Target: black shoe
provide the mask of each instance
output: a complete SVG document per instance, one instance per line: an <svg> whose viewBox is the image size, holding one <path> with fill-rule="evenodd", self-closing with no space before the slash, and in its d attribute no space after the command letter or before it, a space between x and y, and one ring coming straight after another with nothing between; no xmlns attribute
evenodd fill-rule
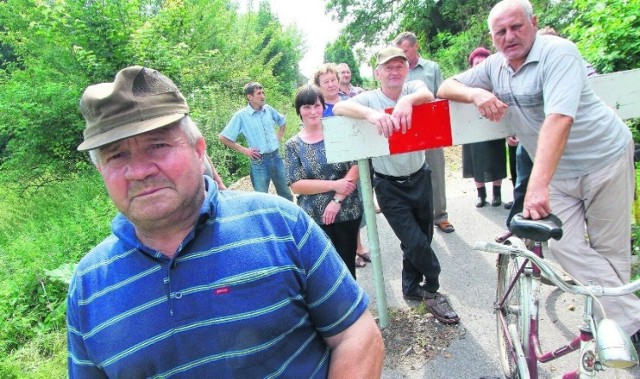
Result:
<svg viewBox="0 0 640 379"><path fill-rule="evenodd" d="M494 196L493 201L492 199L491 205L494 207L499 207L497 206L501 205L501 197L499 194L498 196Z"/></svg>
<svg viewBox="0 0 640 379"><path fill-rule="evenodd" d="M633 344L638 355L640 355L640 330L637 331L637 332L630 337L631 341Z"/></svg>
<svg viewBox="0 0 640 379"><path fill-rule="evenodd" d="M425 289L421 287L417 287L416 289L408 293L403 293L403 298L406 300L410 300L421 301L425 299L428 295L429 293Z"/></svg>
<svg viewBox="0 0 640 379"><path fill-rule="evenodd" d="M478 209L479 208L483 207L486 203L486 199L482 197L478 197L476 202L475 205Z"/></svg>
<svg viewBox="0 0 640 379"><path fill-rule="evenodd" d="M439 292L435 293L433 298L425 297L425 302L426 308L437 320L445 324L454 324L458 323L460 319L449 303L446 297L441 294Z"/></svg>
<svg viewBox="0 0 640 379"><path fill-rule="evenodd" d="M513 201L508 202L504 203L504 208L509 210L510 209L511 209L513 205Z"/></svg>

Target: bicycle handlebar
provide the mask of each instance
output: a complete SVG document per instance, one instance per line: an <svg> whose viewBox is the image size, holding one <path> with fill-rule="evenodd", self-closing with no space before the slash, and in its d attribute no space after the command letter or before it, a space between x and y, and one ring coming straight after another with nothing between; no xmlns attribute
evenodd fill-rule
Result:
<svg viewBox="0 0 640 379"><path fill-rule="evenodd" d="M474 250L507 255L517 255L530 260L534 262L551 282L553 282L557 287L566 292L579 295L589 295L598 297L605 296L622 296L640 290L640 279L630 283L617 287L603 287L599 285L587 284L589 285L574 285L568 284L562 279L560 274L543 259L539 257L527 249L520 248L513 245L506 245L493 242L479 242L474 245Z"/></svg>

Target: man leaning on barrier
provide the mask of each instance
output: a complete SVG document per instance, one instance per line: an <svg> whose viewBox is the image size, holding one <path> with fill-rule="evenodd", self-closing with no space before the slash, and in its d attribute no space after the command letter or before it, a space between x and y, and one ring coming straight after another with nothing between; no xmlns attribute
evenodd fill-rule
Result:
<svg viewBox="0 0 640 379"><path fill-rule="evenodd" d="M405 299L424 301L427 310L443 323L454 324L458 322L459 318L446 297L438 291L440 287L439 278L441 269L439 261L431 246L434 230L433 207L433 198L429 166L425 162L425 155L423 151L372 158L374 190L381 210L399 240L403 253L402 276L402 291ZM425 103L434 99L434 95L423 82L418 80L405 82L409 69L408 59L401 48L390 46L380 50L377 54L377 64L374 73L381 85L379 89L364 92L348 100L338 102L334 108L334 114L364 119L375 125L380 133L387 137L398 132L405 132L410 125L413 106ZM388 108L394 108L390 115L383 111Z"/></svg>
<svg viewBox="0 0 640 379"><path fill-rule="evenodd" d="M575 45L566 39L537 35L537 21L530 2L526 0L504 0L495 5L489 15L488 22L492 40L498 51L479 65L444 81L438 92L438 97L474 104L483 116L493 121L507 117L520 141L532 157L534 162L526 192L523 210L524 218L541 219L553 211L563 222L564 238L549 243L552 254L569 274L584 283L591 281L604 287L618 287L630 281L630 211L634 192L633 141L630 131L622 120L596 96L589 83L584 62ZM600 299L609 317L615 320L633 338L637 350L640 346L640 299L631 294L619 297L604 297ZM596 316L601 319L600 308L595 307Z"/></svg>

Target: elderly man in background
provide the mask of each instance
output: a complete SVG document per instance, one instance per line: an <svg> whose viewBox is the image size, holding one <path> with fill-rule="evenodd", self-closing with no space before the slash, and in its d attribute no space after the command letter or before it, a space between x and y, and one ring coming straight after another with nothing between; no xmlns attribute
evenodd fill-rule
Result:
<svg viewBox="0 0 640 379"><path fill-rule="evenodd" d="M428 311L441 322L448 324L456 324L459 318L446 297L437 291L440 289L439 277L441 269L439 261L431 246L434 232L430 170L425 161L425 154L421 151L372 158L374 189L380 208L400 242L403 253L402 276L402 291L405 299L423 301ZM375 125L380 133L387 137L401 130L405 132L410 126L413 106L432 101L435 97L422 81L405 81L409 68L408 59L400 48L391 46L381 49L377 54L377 64L374 73L381 86L379 89L365 92L348 100L339 102L334 108L334 114L364 119ZM394 108L391 115L387 114L384 109Z"/></svg>
<svg viewBox="0 0 640 379"><path fill-rule="evenodd" d="M439 65L432 61L427 60L421 57L418 51L419 47L415 34L411 32L403 32L396 37L394 44L398 47L403 50L408 60L410 70L406 80L419 80L425 83L429 90L434 94L436 94L443 78ZM445 161L443 148L428 149L424 151L426 161L432 172L431 178L433 190L433 201L434 223L440 230L446 233L450 233L455 231L454 226L449 222L448 213L446 209Z"/></svg>
<svg viewBox="0 0 640 379"><path fill-rule="evenodd" d="M342 99L347 99L356 96L364 91L361 87L353 86L351 83L352 74L349 66L345 63L341 63L337 65L339 76L339 87L339 94Z"/></svg>
<svg viewBox="0 0 640 379"><path fill-rule="evenodd" d="M568 273L583 283L590 281L605 287L615 287L630 282L630 212L634 191L633 141L629 129L617 115L597 97L590 85L584 62L575 45L566 39L537 35L537 21L530 2L526 0L504 0L495 5L489 14L488 22L492 40L499 53L492 55L479 65L446 81L441 86L437 96L475 105L483 116L495 122L507 117L524 147L533 157L533 165L524 199L523 216L537 220L554 212L563 222L564 235L560 241L550 241L550 251ZM640 299L632 295L600 298L609 318L614 319L633 339L637 350L640 345Z"/></svg>
<svg viewBox="0 0 640 379"><path fill-rule="evenodd" d="M120 70L113 83L94 84L85 90L80 105L87 124L79 150L89 152L119 213L112 222L112 234L85 256L78 265L69 288L67 305L69 378L130 378L163 377L189 378L220 377L270 377L315 378L335 377L376 378L380 376L384 350L380 333L367 307L368 297L354 280L324 233L298 206L272 195L219 190L213 180L204 175L205 140L188 115L189 106L173 82L155 70L136 66Z"/></svg>

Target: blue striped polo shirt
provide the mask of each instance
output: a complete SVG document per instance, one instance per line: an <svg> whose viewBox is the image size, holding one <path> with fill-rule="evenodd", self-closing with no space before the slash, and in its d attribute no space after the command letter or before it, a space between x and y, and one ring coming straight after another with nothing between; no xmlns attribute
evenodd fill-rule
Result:
<svg viewBox="0 0 640 379"><path fill-rule="evenodd" d="M119 213L112 223L113 233L84 257L77 268L68 292L68 341L70 378L156 378L257 377L322 378L327 376L331 352L322 338L335 335L352 325L367 309L368 297L356 283L323 232L300 208L281 198L264 194L217 190L211 179L204 177L209 189L196 227L185 239L173 260L142 245L136 237L133 225Z"/></svg>
<svg viewBox="0 0 640 379"><path fill-rule="evenodd" d="M259 110L255 110L249 105L235 113L220 134L230 140L235 142L240 134L244 135L249 147L258 148L261 154L271 153L279 149L279 142L274 128L284 126L286 121L284 116L276 111L273 107L266 104Z"/></svg>

